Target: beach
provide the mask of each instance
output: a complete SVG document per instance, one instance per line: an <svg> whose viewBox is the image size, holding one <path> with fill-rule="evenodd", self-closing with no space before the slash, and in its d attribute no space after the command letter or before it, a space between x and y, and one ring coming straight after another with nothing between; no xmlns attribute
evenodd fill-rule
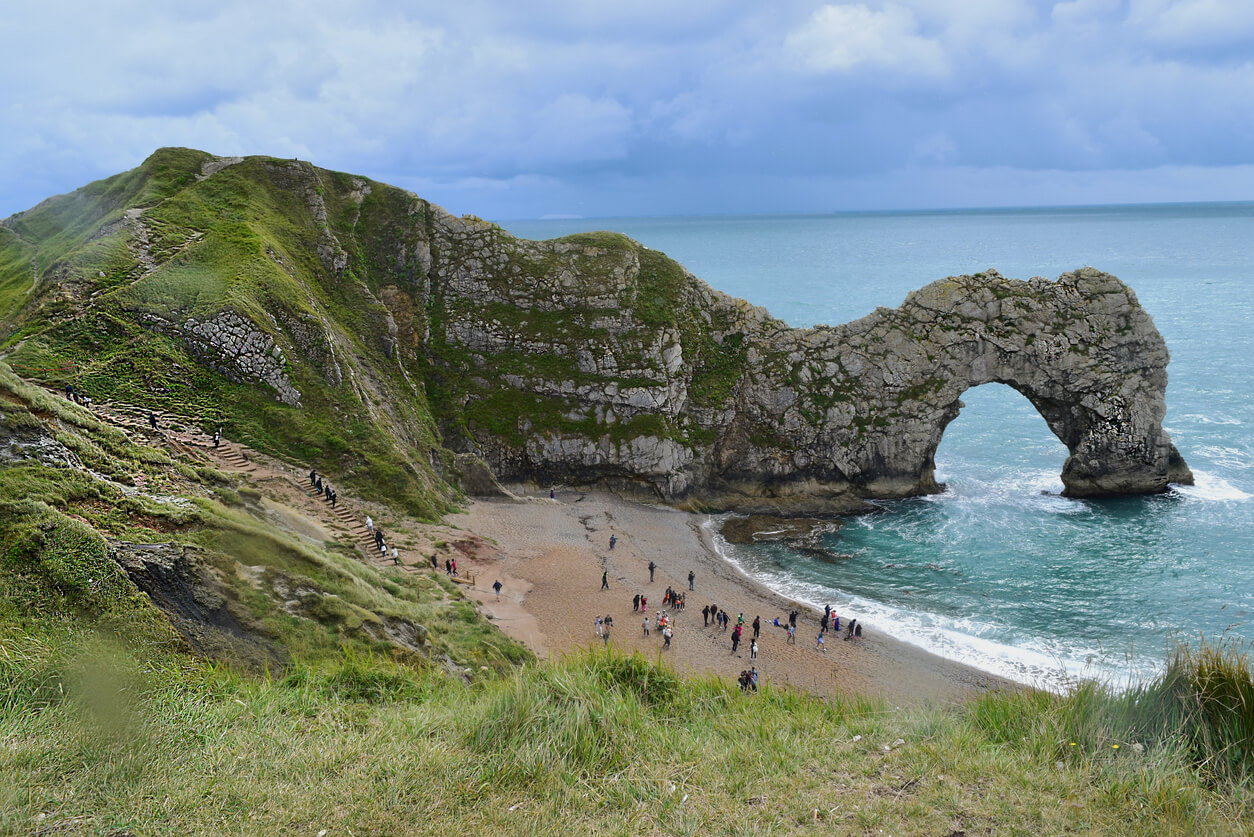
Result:
<svg viewBox="0 0 1254 837"><path fill-rule="evenodd" d="M468 569L476 575L476 584L466 589L494 624L544 658L605 644L596 634L595 618L608 615L614 620L608 643L623 653L638 652L686 674L716 674L733 679L753 665L763 679L825 696L880 697L894 704L951 704L991 690L1019 687L1014 683L895 640L868 623L860 640L844 641L844 634L828 633L823 652L815 648L821 614L772 592L723 559L712 544L706 516L632 501L604 491L566 491L555 496L518 491L519 499L475 499L464 513L446 517L446 524L479 536ZM645 594L651 627L667 586L687 593L689 571L696 575L683 612L666 607L675 633L669 650L656 630L644 637L641 625L644 614L633 612L633 595ZM731 631L703 625L702 608L711 603L745 620L743 643L736 654L731 653ZM784 625L791 609L800 610L795 644L789 646L785 629L770 624L777 616ZM761 617L758 659L750 659L751 622ZM498 578L503 583L500 602L491 587ZM843 626L858 613L839 613ZM657 564L650 584L648 562ZM610 590L600 589L603 572Z"/></svg>

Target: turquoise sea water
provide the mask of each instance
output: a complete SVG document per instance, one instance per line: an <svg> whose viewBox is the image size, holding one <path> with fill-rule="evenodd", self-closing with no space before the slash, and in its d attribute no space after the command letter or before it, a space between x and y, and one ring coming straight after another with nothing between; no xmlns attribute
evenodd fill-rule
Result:
<svg viewBox="0 0 1254 837"><path fill-rule="evenodd" d="M869 628L1025 682L1056 685L1071 675L1125 682L1159 669L1170 641L1221 637L1254 640L1254 235L1254 204L1222 204L753 217L611 219L504 222L513 234L538 239L598 228L622 232L675 258L715 287L761 305L795 326L846 322L882 305L896 307L910 290L944 276L995 268L1009 277L1050 276L1088 264L1117 275L1133 288L1163 334L1171 351L1166 424L1198 482L1160 496L1099 501L1064 499L1058 475L1067 452L1023 396L1005 386L990 384L967 391L961 415L947 429L936 459L948 492L932 498L882 503L886 513L853 519L826 543L838 560L821 560L777 546L724 547L728 558L765 584L812 605L832 604L841 615L858 617Z"/></svg>

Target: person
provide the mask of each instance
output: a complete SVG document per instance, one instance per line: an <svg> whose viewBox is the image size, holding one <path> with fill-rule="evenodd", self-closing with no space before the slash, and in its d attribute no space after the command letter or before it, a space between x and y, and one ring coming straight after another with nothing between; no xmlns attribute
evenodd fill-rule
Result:
<svg viewBox="0 0 1254 837"><path fill-rule="evenodd" d="M612 550L614 549L617 539L615 535L611 534L609 541L609 549Z"/></svg>
<svg viewBox="0 0 1254 837"><path fill-rule="evenodd" d="M392 558L395 565L401 565L398 548L394 546L391 548Z"/></svg>
<svg viewBox="0 0 1254 837"><path fill-rule="evenodd" d="M633 612L638 612L640 608L640 602L641 598L640 594L633 595Z"/></svg>
<svg viewBox="0 0 1254 837"><path fill-rule="evenodd" d="M321 497L324 491L324 486L321 477L319 477L316 482L315 487L316 493Z"/></svg>
<svg viewBox="0 0 1254 837"><path fill-rule="evenodd" d="M600 615L596 615L594 622L594 626L596 634L599 638L603 636L603 619Z"/></svg>
<svg viewBox="0 0 1254 837"><path fill-rule="evenodd" d="M790 625L794 628L796 627L798 616L798 611L794 609L790 611L788 620Z"/></svg>
<svg viewBox="0 0 1254 837"><path fill-rule="evenodd" d="M816 638L816 650L821 652L825 651L824 642L825 631L820 631Z"/></svg>
<svg viewBox="0 0 1254 837"><path fill-rule="evenodd" d="M703 620L703 626L708 627L709 623L710 609L708 605L702 608Z"/></svg>
<svg viewBox="0 0 1254 837"><path fill-rule="evenodd" d="M796 629L795 626L790 624L787 629L787 644L795 644L795 633Z"/></svg>
<svg viewBox="0 0 1254 837"><path fill-rule="evenodd" d="M650 577L650 583L654 582L654 574L656 567L655 563L651 559L648 565L648 569Z"/></svg>
<svg viewBox="0 0 1254 837"><path fill-rule="evenodd" d="M640 603L640 612L647 612L647 596L641 594Z"/></svg>
<svg viewBox="0 0 1254 837"><path fill-rule="evenodd" d="M154 412L150 410L148 413L148 420L149 424L152 429L158 429L158 424L156 416Z"/></svg>
<svg viewBox="0 0 1254 837"><path fill-rule="evenodd" d="M386 559L388 552L388 547L385 541L381 541L379 547L383 558Z"/></svg>
<svg viewBox="0 0 1254 837"><path fill-rule="evenodd" d="M664 640L664 648L670 649L671 645L671 641L673 636L673 631L669 625L663 629L662 633Z"/></svg>
<svg viewBox="0 0 1254 837"><path fill-rule="evenodd" d="M432 553L430 557L431 567L438 570L438 562L436 554Z"/></svg>
<svg viewBox="0 0 1254 837"><path fill-rule="evenodd" d="M757 639L760 635L760 630L761 626L760 617L755 615L755 618L752 623L753 635L754 639Z"/></svg>
<svg viewBox="0 0 1254 837"><path fill-rule="evenodd" d="M445 567L446 575L452 575L452 569L451 560L446 558L445 562Z"/></svg>
<svg viewBox="0 0 1254 837"><path fill-rule="evenodd" d="M451 571L453 576L456 576L458 572L456 557L451 560Z"/></svg>
<svg viewBox="0 0 1254 837"><path fill-rule="evenodd" d="M778 616L774 618L772 624L775 627L785 627L781 623Z"/></svg>
<svg viewBox="0 0 1254 837"><path fill-rule="evenodd" d="M737 629L743 626L745 620L744 619L743 612L739 612L737 619Z"/></svg>
<svg viewBox="0 0 1254 837"><path fill-rule="evenodd" d="M643 634L644 637L648 637L650 634L649 618L648 618L647 613L643 618L642 624Z"/></svg>
<svg viewBox="0 0 1254 837"><path fill-rule="evenodd" d="M374 523L371 516L367 515L365 522L366 527L370 532L374 533ZM313 477L313 472L311 472L311 481Z"/></svg>
<svg viewBox="0 0 1254 837"><path fill-rule="evenodd" d="M734 654L738 651L738 647L740 642L740 633L738 629L733 631L731 641L731 653Z"/></svg>
<svg viewBox="0 0 1254 837"><path fill-rule="evenodd" d="M694 590L694 585L695 575L694 571L690 570L688 574L688 580L689 590L692 591Z"/></svg>
<svg viewBox="0 0 1254 837"><path fill-rule="evenodd" d="M221 427L219 427L215 433L213 437L213 445L215 450L219 449L222 433ZM319 494L321 491L319 488Z"/></svg>
<svg viewBox="0 0 1254 837"><path fill-rule="evenodd" d="M751 644L750 648L751 654L750 653L751 659L756 659L758 654L758 641L756 637L751 639Z"/></svg>
<svg viewBox="0 0 1254 837"><path fill-rule="evenodd" d="M742 692L747 692L749 684L749 672L743 669L737 679L739 687Z"/></svg>
<svg viewBox="0 0 1254 837"><path fill-rule="evenodd" d="M847 634L844 640L848 641L854 637L857 625L857 619L851 619L847 626Z"/></svg>
<svg viewBox="0 0 1254 837"><path fill-rule="evenodd" d="M829 624L829 616L825 613L821 619L820 624L822 631L827 631Z"/></svg>
<svg viewBox="0 0 1254 837"><path fill-rule="evenodd" d="M855 631L855 638L859 640L862 638L862 624L857 624Z"/></svg>
<svg viewBox="0 0 1254 837"><path fill-rule="evenodd" d="M833 631L838 634L841 629L839 616L832 614L833 624Z"/></svg>
<svg viewBox="0 0 1254 837"><path fill-rule="evenodd" d="M331 496L331 505L333 509L336 507L338 498L338 491L332 491Z"/></svg>
<svg viewBox="0 0 1254 837"><path fill-rule="evenodd" d="M315 469L311 469L309 475L309 479L312 486L316 484L317 473Z"/></svg>
<svg viewBox="0 0 1254 837"><path fill-rule="evenodd" d="M602 626L602 633L603 645L607 646L612 626L612 621L608 615L603 619Z"/></svg>
<svg viewBox="0 0 1254 837"><path fill-rule="evenodd" d="M608 571L604 571L603 576L601 582L601 590L606 590L610 589L608 582Z"/></svg>
<svg viewBox="0 0 1254 837"><path fill-rule="evenodd" d="M759 679L759 676L756 667L751 666L750 673L750 688L756 693Z"/></svg>
<svg viewBox="0 0 1254 837"><path fill-rule="evenodd" d="M555 491L552 487L550 490L550 500L555 499Z"/></svg>

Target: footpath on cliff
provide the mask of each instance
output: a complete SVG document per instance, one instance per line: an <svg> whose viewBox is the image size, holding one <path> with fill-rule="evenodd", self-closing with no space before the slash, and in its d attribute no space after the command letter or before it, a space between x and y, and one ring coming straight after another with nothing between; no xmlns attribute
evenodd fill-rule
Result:
<svg viewBox="0 0 1254 837"><path fill-rule="evenodd" d="M135 439L220 470L236 481L236 488L260 493L267 518L279 527L314 540L353 543L361 559L377 566L394 566L393 558L380 552L365 522L368 515L399 553L401 570L408 573L445 573L446 562L457 561L459 587L499 629L543 658L607 644L594 631L596 617L612 616L609 644L626 653L638 652L688 674L715 674L733 679L753 665L763 678L821 695L869 695L900 703L947 703L1014 684L897 641L868 624L861 640L843 642L843 636L829 632L824 650L817 650L818 614L764 588L724 561L714 548L704 516L630 501L606 492L561 491L554 497L516 492L515 499L472 499L464 512L447 516L441 525L416 521L383 505L340 493L334 508L310 483L307 471L282 463L226 437L219 443L175 415L153 414L158 427L152 428L148 411L127 404L95 404L93 412ZM732 654L730 632L703 625L701 608L709 604L745 617L744 642ZM640 621L667 609L675 634L669 650L656 630L645 636ZM685 593L690 570L696 579L683 611L662 607L666 587ZM770 623L795 608L801 611L795 644L787 644L785 631ZM751 622L761 618L758 658L750 659ZM647 612L633 613L632 598L638 593L648 597ZM602 573L608 575L610 590L600 590ZM657 566L652 583L649 579L648 562ZM492 588L498 579L503 586L499 598ZM325 474L327 485L335 486L335 475ZM845 623L857 613L840 613Z"/></svg>

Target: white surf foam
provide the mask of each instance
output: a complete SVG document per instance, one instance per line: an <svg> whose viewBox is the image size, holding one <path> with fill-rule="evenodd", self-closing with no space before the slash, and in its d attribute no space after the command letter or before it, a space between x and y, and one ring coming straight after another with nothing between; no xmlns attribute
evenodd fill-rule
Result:
<svg viewBox="0 0 1254 837"><path fill-rule="evenodd" d="M959 619L896 607L791 577L785 572L752 572L737 558L737 551L718 534L718 524L724 517L711 517L702 522L721 557L743 575L781 595L818 610L831 604L842 618L856 617L871 632L877 631L937 655L1021 683L1058 692L1064 691L1080 680L1095 680L1122 688L1159 673L1156 665L1077 644L1071 637L1056 642L1045 638L1025 637L1015 646L989 637L1007 632L1007 628L968 617Z"/></svg>
<svg viewBox="0 0 1254 837"><path fill-rule="evenodd" d="M1223 502L1242 502L1250 499L1253 495L1238 488L1223 478L1203 471L1194 470L1194 476L1195 484L1191 486L1172 484L1171 488L1174 492L1193 499Z"/></svg>

